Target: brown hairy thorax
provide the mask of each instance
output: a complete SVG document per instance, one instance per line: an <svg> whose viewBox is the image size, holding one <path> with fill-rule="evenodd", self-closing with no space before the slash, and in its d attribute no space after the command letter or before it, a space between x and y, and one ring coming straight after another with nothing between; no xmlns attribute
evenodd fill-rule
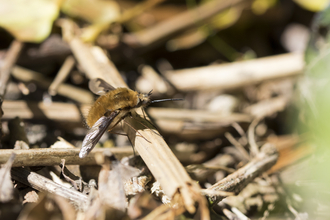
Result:
<svg viewBox="0 0 330 220"><path fill-rule="evenodd" d="M90 109L87 117L86 122L89 127L92 127L99 118L103 116L108 112L114 111L118 110L122 112L122 117L126 116L128 112L135 108L136 108L148 105L150 101L150 94L146 94L137 92L127 88L116 88L118 89L112 90L101 96L97 99Z"/></svg>

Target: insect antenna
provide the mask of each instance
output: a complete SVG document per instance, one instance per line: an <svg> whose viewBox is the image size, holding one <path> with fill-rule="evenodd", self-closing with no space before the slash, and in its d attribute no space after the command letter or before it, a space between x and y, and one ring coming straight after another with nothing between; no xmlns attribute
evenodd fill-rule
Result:
<svg viewBox="0 0 330 220"><path fill-rule="evenodd" d="M184 99L180 98L175 98L171 99L163 99L157 100L153 100L149 103L154 103L168 101L181 101Z"/></svg>

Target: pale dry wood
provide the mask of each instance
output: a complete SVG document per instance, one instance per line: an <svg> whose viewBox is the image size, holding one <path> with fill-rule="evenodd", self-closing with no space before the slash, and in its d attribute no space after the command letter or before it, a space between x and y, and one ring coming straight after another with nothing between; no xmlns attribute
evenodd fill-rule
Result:
<svg viewBox="0 0 330 220"><path fill-rule="evenodd" d="M114 21L116 22L123 23L128 21L134 18L139 15L140 15L147 10L154 7L164 1L165 0L148 0L138 4L134 7L127 10L123 12L121 16L120 16Z"/></svg>
<svg viewBox="0 0 330 220"><path fill-rule="evenodd" d="M177 90L188 92L188 91L207 90L227 90L236 89L245 86L258 83L267 80L277 79L279 78L296 76L302 73L304 66L303 53L288 53L290 54L285 54L245 61L240 61L232 63L221 64L195 68L169 71L167 71L164 75Z"/></svg>
<svg viewBox="0 0 330 220"><path fill-rule="evenodd" d="M49 94L53 96L57 94L58 87L66 80L72 68L74 67L75 61L73 57L74 56L71 56L67 57L58 73L57 74L55 78L49 87L48 92L49 90Z"/></svg>
<svg viewBox="0 0 330 220"><path fill-rule="evenodd" d="M245 114L234 113L232 114L220 114L217 112L213 112L202 110L177 109L173 108L153 108L151 107L147 109L147 113L152 117L150 118L158 119L162 119L181 120L197 122L220 122L224 124L224 125L228 125L234 121L243 122L250 122L252 118L249 115Z"/></svg>
<svg viewBox="0 0 330 220"><path fill-rule="evenodd" d="M188 10L162 22L154 26L136 33L124 35L123 40L126 43L132 46L141 47L149 46L169 37L195 26L200 22L209 18L226 9L240 3L244 1L240 0L230 0L223 1L213 0L199 6L193 9Z"/></svg>
<svg viewBox="0 0 330 220"><path fill-rule="evenodd" d="M15 63L23 47L23 43L19 41L15 40L11 43L11 44L9 48L7 54L6 52L6 57L2 64L0 68L0 101L2 102L5 94L7 83L8 82L11 70Z"/></svg>
<svg viewBox="0 0 330 220"><path fill-rule="evenodd" d="M237 149L241 154L245 160L245 162L250 160L250 156L242 144L234 138L231 134L232 133L227 132L226 131L225 136L232 145L233 143L233 146L237 148Z"/></svg>
<svg viewBox="0 0 330 220"><path fill-rule="evenodd" d="M6 163L12 153L16 153L16 157L13 163L12 167L31 166L52 166L61 164L61 159L65 159L66 165L97 165L97 161L95 159L95 155L106 153L114 154L118 159L128 156L133 155L132 147L128 146L129 147L113 148L95 148L87 157L82 159L78 157L80 149L78 148L74 149L62 148L50 149L52 148L39 148L24 150L16 150L8 149L0 150L0 164Z"/></svg>
<svg viewBox="0 0 330 220"><path fill-rule="evenodd" d="M265 118L265 117L273 115L273 114L284 110L290 100L287 97L283 96L278 96L280 97L270 98L272 99L263 100L255 104L249 106L244 109L243 112L245 112L257 118Z"/></svg>
<svg viewBox="0 0 330 220"><path fill-rule="evenodd" d="M14 193L14 186L11 180L10 171L16 155L14 154L16 153L12 153L4 165L0 167L0 202L5 203L3 202L8 202L13 199Z"/></svg>
<svg viewBox="0 0 330 220"><path fill-rule="evenodd" d="M147 120L139 118L133 111L132 114L135 119L128 117L124 120L128 123L124 123L123 128L126 132L133 146L139 153L154 176L161 184L166 194L171 197L178 193L178 194L183 200L184 207L191 213L195 212L195 202L200 199L200 195L196 197L196 192L200 192L200 187L194 183L187 173L184 168L167 145L163 138L156 134L157 130L146 129L145 127L141 128L141 123L148 124ZM73 39L70 43L73 52L81 66L85 69L86 75L90 78L100 77L115 87L127 87L115 66L107 57L99 47L90 47L77 39ZM148 141L144 140L141 136L145 137ZM78 48L84 49L82 51L78 50ZM131 129L133 126L136 130ZM136 122L140 119L140 123Z"/></svg>
<svg viewBox="0 0 330 220"><path fill-rule="evenodd" d="M41 102L9 101L8 99L3 105L4 113L5 111L4 119L10 119L15 117L19 117L23 119L30 119L34 118L38 119L47 118L53 120L64 120L73 122L77 122L81 121L81 111L83 117L87 116L90 105L81 105L79 106L69 103L54 102L50 104L45 104ZM253 119L250 115L246 114L235 113L227 115L219 114L215 112L211 112L203 110L196 110L164 108L157 108L149 107L147 110L148 114L155 120L171 120L195 122L203 122L207 123L214 122L220 122L224 125L230 125L233 121L242 122L249 122ZM35 108L42 112L43 114L34 111Z"/></svg>
<svg viewBox="0 0 330 220"><path fill-rule="evenodd" d="M51 84L52 80L48 78L43 75L43 74L30 70L17 66L15 66L12 70L12 75L17 79L24 82L29 82L33 81L33 82L37 83L37 85L44 89L48 89ZM94 102L94 97L91 92L85 90L68 84L61 84L58 88L58 94L67 97L80 103L89 104Z"/></svg>
<svg viewBox="0 0 330 220"><path fill-rule="evenodd" d="M211 159L212 160L207 161L201 165L204 165L212 167L232 167L235 163L235 158L228 154L220 154ZM207 178L208 177L215 173L217 171L210 169L203 169L191 170L190 165L186 167L189 173L195 181L196 180L202 182L206 180ZM232 168L228 168L227 171L228 173L232 173Z"/></svg>
<svg viewBox="0 0 330 220"><path fill-rule="evenodd" d="M174 134L177 136L187 140L192 140L207 139L215 137L225 132L232 123L247 123L252 121L252 117L246 114L241 114L237 113L226 115L222 115L214 112L210 112L202 110L194 110L162 108L155 108L149 107L147 111L153 121L162 132L162 134ZM3 118L4 120L11 119L17 116L23 119L45 119L62 121L81 124L82 125L82 117L86 117L89 109L91 105L81 105L80 107L70 103L50 103L50 104L20 101L5 101L3 105L4 114Z"/></svg>
<svg viewBox="0 0 330 220"><path fill-rule="evenodd" d="M11 43L11 44L6 54L6 58L5 59L0 67L0 137L2 137L2 132L1 119L3 115L2 105L3 103L6 90L8 82L12 68L16 62L17 59L23 47L23 43L19 41L15 40ZM1 143L0 146L1 148Z"/></svg>
<svg viewBox="0 0 330 220"><path fill-rule="evenodd" d="M45 119L62 121L73 122L77 122L82 124L82 116L79 110L85 111L87 114L89 104L85 106L80 108L75 105L71 103L57 103L53 102L48 104L42 102L36 103L38 102L13 101L5 101L3 105L4 113L3 119L11 119L17 117L24 119Z"/></svg>
<svg viewBox="0 0 330 220"><path fill-rule="evenodd" d="M84 210L88 207L88 199L87 195L85 195L75 190L67 188L66 187L54 182L51 180L27 169L28 168L13 168L11 172L12 178L17 181L29 186L30 186L35 189L41 191L45 191L54 194L58 195L67 199L78 207Z"/></svg>
<svg viewBox="0 0 330 220"><path fill-rule="evenodd" d="M120 74L113 63L111 62L100 47L94 46L89 45L84 43L78 38L73 38L69 43L72 51L75 57L84 70L86 75L89 79L98 78L104 79L106 81L111 85L117 87L127 87L125 82L120 76ZM117 75L120 77L110 77L113 75Z"/></svg>
<svg viewBox="0 0 330 220"><path fill-rule="evenodd" d="M275 146L271 144L265 144L261 149L259 153L247 164L243 167L239 169L235 172L229 175L209 188L208 190L220 191L224 191L238 193L248 184L254 179L262 174L272 167L276 162L278 158L278 153ZM225 197L222 196L213 196L209 198L215 205Z"/></svg>
<svg viewBox="0 0 330 220"><path fill-rule="evenodd" d="M147 93L152 90L152 94L155 95L165 94L169 95L169 96L174 94L174 90L172 86L154 70L151 66L147 65L144 65L140 67L141 77L139 77L136 83L136 87L138 91L145 93Z"/></svg>

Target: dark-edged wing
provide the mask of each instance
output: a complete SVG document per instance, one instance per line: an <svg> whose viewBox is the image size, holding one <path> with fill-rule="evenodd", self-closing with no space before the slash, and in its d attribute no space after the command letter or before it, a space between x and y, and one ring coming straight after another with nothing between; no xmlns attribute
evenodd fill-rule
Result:
<svg viewBox="0 0 330 220"><path fill-rule="evenodd" d="M101 78L94 78L89 81L89 88L94 94L98 95L102 95L108 92L109 91L116 89Z"/></svg>
<svg viewBox="0 0 330 220"><path fill-rule="evenodd" d="M97 121L88 132L85 137L82 144L81 151L80 149L79 157L82 158L86 157L88 154L94 147L98 142L113 120L119 113L119 111L114 111L109 114L109 116L103 116L98 120Z"/></svg>

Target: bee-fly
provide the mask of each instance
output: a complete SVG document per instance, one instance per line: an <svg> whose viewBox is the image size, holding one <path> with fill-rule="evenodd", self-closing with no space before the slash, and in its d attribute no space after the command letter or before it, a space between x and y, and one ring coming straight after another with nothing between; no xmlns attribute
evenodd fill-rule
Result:
<svg viewBox="0 0 330 220"><path fill-rule="evenodd" d="M95 102L90 109L86 119L86 123L90 128L83 141L81 151L80 149L79 157L82 158L86 157L88 153L92 150L106 130L110 131L133 110L140 107L145 107L152 103L164 101L170 101L183 100L181 99L174 99L150 100L151 92L147 93L140 93L127 88L115 88L103 80L99 78L94 78L89 83L89 87L92 92L98 95L101 95Z"/></svg>

